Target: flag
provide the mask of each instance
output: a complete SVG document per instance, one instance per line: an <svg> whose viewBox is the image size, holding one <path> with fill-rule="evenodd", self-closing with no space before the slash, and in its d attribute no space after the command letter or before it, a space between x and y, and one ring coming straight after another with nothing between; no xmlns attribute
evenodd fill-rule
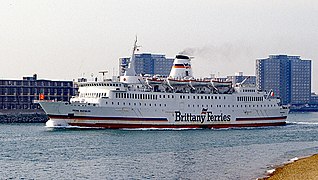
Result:
<svg viewBox="0 0 318 180"><path fill-rule="evenodd" d="M39 100L44 100L45 97L43 93L40 93L39 96Z"/></svg>

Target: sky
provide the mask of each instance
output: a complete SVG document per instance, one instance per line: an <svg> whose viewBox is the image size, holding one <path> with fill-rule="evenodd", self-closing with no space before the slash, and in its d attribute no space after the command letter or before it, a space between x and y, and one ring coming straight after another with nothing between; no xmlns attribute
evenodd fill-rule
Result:
<svg viewBox="0 0 318 180"><path fill-rule="evenodd" d="M318 92L318 31L318 1L312 0L171 0L36 0L29 1L20 0L0 0L0 78L20 79L24 76L31 76L35 73L42 79L52 79L71 80L83 76L89 77L98 76L98 72L102 70L109 70L109 76L118 74L118 58L131 56L132 47L136 34L142 52L159 53L171 58L181 52L187 52L194 57L192 64L195 77L205 77L215 74L219 76L233 75L240 71L247 75L255 75L255 59L260 58L265 58L272 54L300 55L302 59L312 59L312 91Z"/></svg>

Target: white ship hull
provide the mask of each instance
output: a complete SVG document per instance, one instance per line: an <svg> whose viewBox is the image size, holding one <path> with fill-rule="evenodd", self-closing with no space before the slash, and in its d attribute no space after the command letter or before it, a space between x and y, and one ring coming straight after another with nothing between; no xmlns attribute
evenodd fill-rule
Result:
<svg viewBox="0 0 318 180"><path fill-rule="evenodd" d="M40 103L50 119L47 123L48 127L71 126L106 128L110 128L114 129L123 128L218 128L241 127L248 127L271 126L285 125L288 112L288 109L279 108L276 103L268 103L263 107L258 106L260 102L249 102L243 103L235 102L236 95L218 95L213 97L218 99L200 99L201 97L205 98L207 95L189 95L176 94L171 98L161 103L157 100L142 100L124 99L99 99L98 104L90 103L78 103L56 102L48 102L42 101ZM195 97L198 98L195 104L187 101L188 96L191 98ZM186 99L179 99L184 97Z"/></svg>

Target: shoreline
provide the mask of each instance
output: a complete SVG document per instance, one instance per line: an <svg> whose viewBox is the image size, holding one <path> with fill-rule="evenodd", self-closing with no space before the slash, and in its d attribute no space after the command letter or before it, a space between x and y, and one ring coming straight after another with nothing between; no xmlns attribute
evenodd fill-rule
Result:
<svg viewBox="0 0 318 180"><path fill-rule="evenodd" d="M318 170L317 172L318 166L318 154L313 154L315 155L306 156L299 158L294 158L272 170L268 170L268 172L266 176L261 178L257 178L260 180L274 180L291 179L295 180L310 179L317 179L318 175Z"/></svg>

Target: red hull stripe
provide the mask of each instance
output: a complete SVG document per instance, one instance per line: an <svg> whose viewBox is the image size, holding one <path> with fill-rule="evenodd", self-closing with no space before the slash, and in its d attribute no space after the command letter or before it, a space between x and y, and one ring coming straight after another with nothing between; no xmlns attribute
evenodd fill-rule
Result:
<svg viewBox="0 0 318 180"><path fill-rule="evenodd" d="M194 125L190 124L184 125L180 124L166 124L162 125L158 124L124 124L98 123L94 124L86 123L68 123L72 126L91 127L99 128L116 129L121 129L128 128L126 129L146 128L158 128L162 129L185 128L191 129L208 128L208 129L215 128L226 128L247 127L253 127L274 126L281 126L286 125L286 122L278 122L276 123L265 123L237 124L224 124L204 125Z"/></svg>
<svg viewBox="0 0 318 180"><path fill-rule="evenodd" d="M174 65L173 68L183 68L190 69L192 67L190 66L178 65Z"/></svg>
<svg viewBox="0 0 318 180"><path fill-rule="evenodd" d="M255 118L236 118L236 121L256 121L271 120L280 120L287 119L287 116L283 116L279 117L269 117Z"/></svg>
<svg viewBox="0 0 318 180"><path fill-rule="evenodd" d="M77 116L59 115L49 115L48 114L49 118L58 119L66 119L83 120L111 120L128 121L153 121L166 122L169 120L166 118L144 118L126 117L102 117L84 116Z"/></svg>

